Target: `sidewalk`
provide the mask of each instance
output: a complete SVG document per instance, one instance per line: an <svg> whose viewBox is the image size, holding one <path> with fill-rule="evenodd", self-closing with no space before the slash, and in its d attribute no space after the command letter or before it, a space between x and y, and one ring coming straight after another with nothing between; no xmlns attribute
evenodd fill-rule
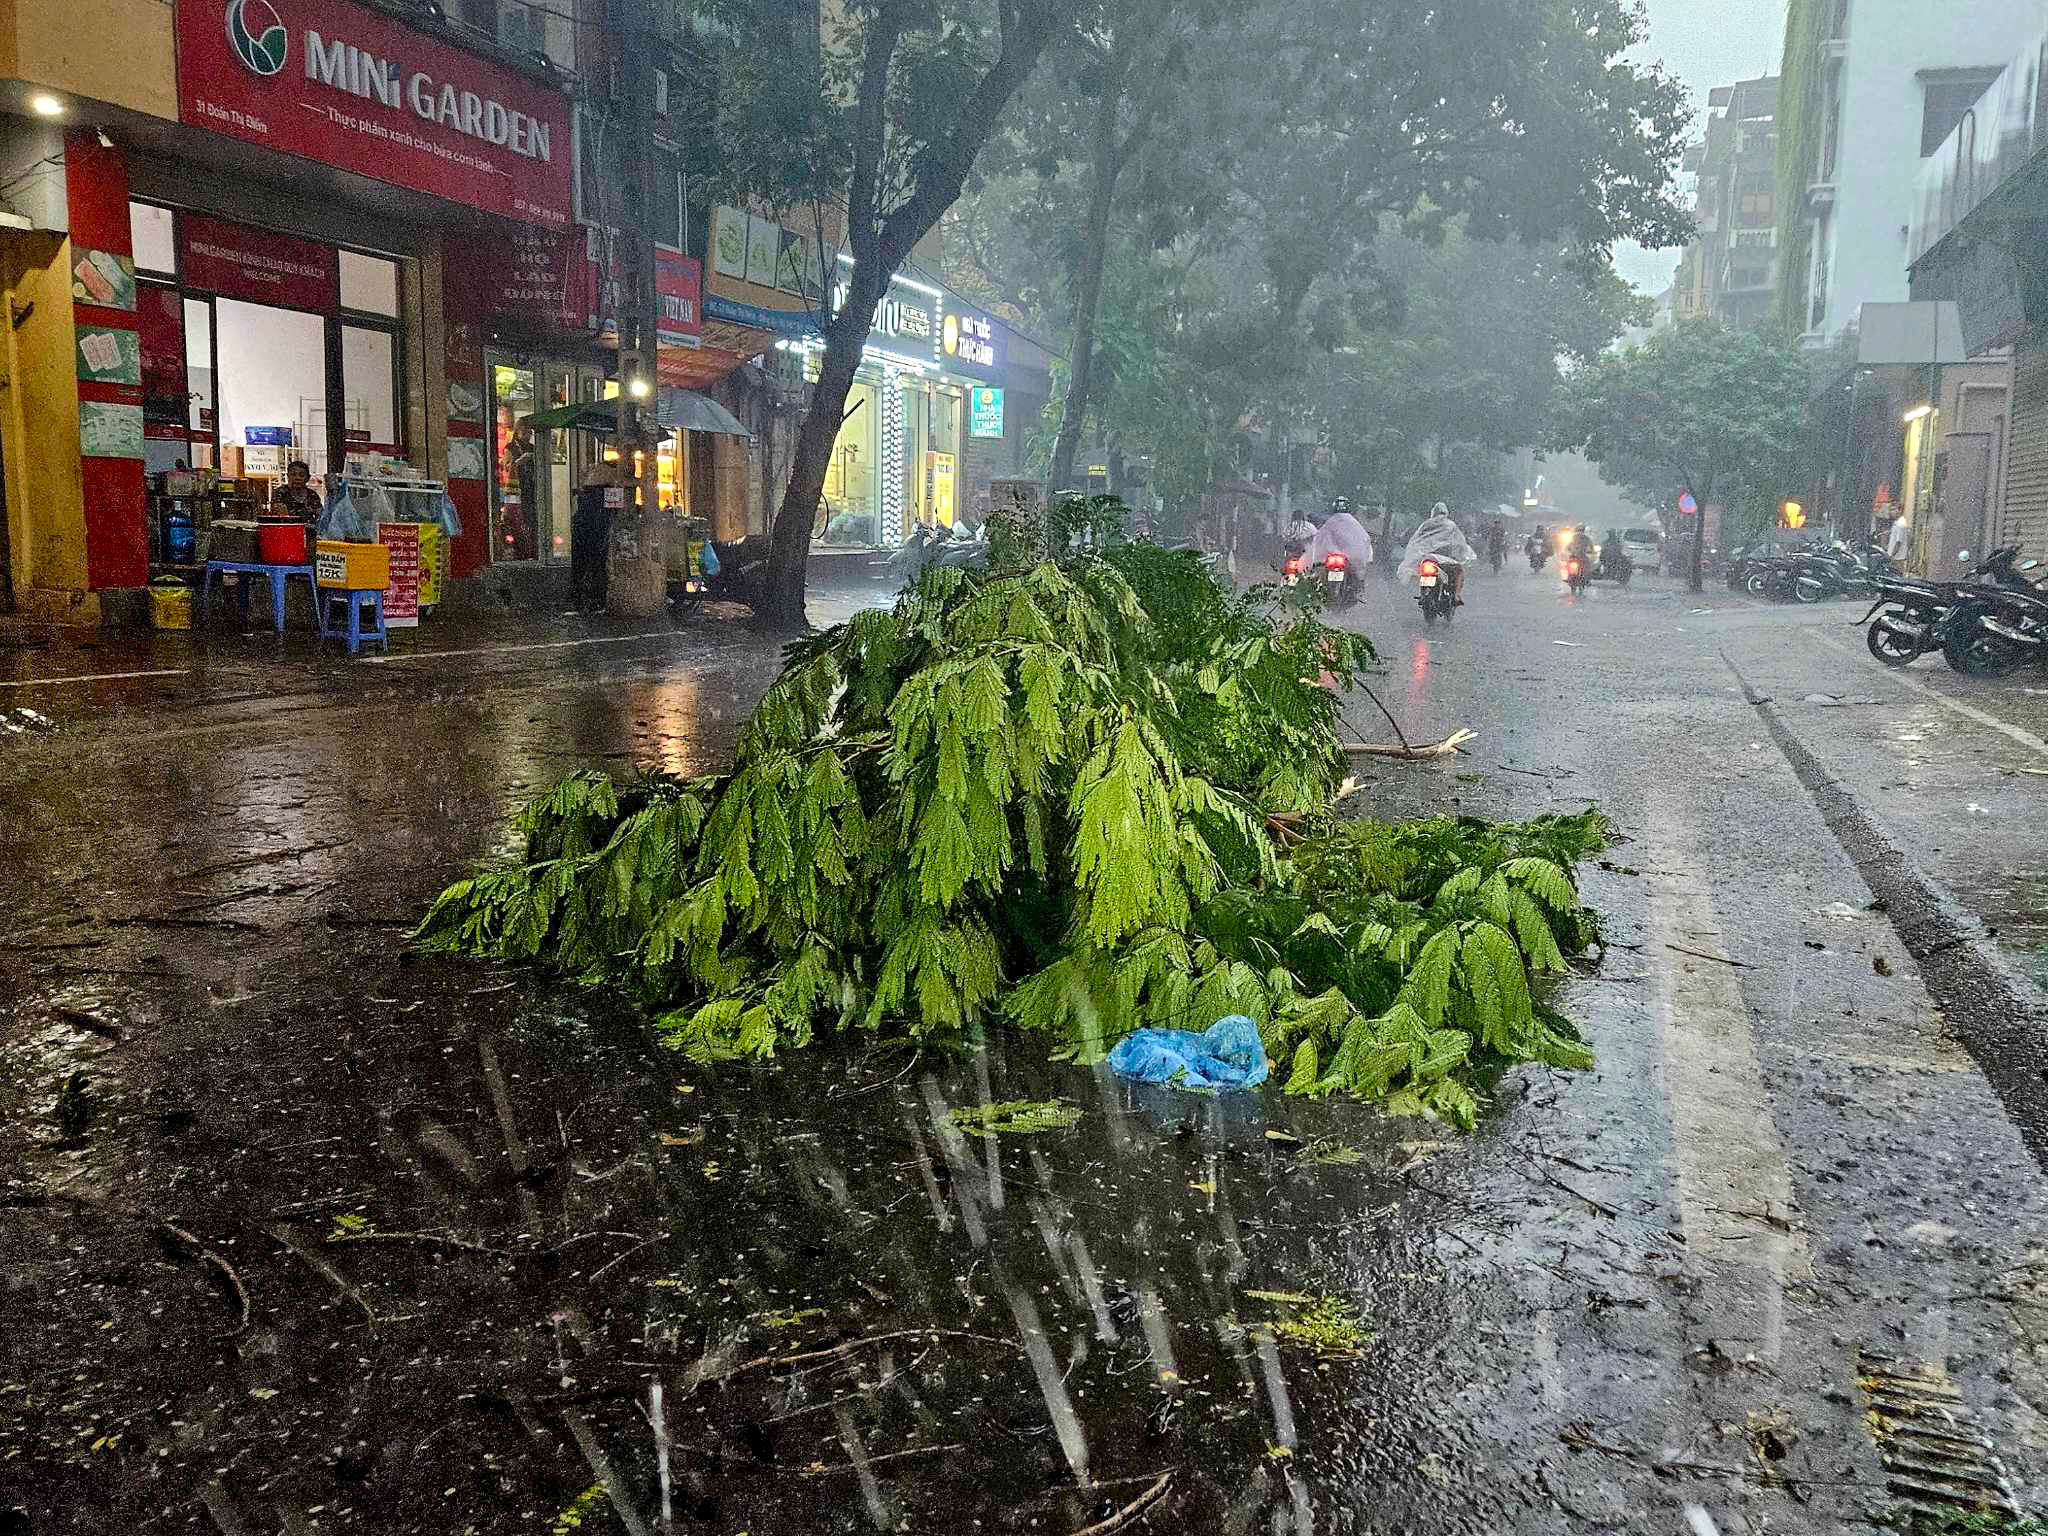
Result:
<svg viewBox="0 0 2048 1536"><path fill-rule="evenodd" d="M24 624L0 631L0 712L25 704L44 710L63 695L91 694L98 686L177 679L258 691L272 685L296 689L344 678L363 667L455 665L460 658L618 648L709 650L721 655L756 647L774 655L785 637L756 628L744 605L710 602L663 619L630 619L553 610L495 612L474 608L428 616L415 628L391 629L388 652L369 642L352 658L341 643L319 638L300 592L288 597L283 635L271 628L265 596L256 596L250 629L243 631L218 607L211 625L187 631L75 628ZM861 609L888 603L895 593L879 585L842 583L811 589L807 611L819 628L842 622Z"/></svg>

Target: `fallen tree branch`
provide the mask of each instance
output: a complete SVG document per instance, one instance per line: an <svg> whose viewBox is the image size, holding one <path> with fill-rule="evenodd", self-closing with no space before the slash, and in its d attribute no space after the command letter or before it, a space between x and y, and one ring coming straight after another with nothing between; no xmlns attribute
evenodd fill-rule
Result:
<svg viewBox="0 0 2048 1536"><path fill-rule="evenodd" d="M195 1252L201 1259L215 1267L226 1277L239 1301L240 1311L239 1321L231 1336L238 1335L246 1329L251 1321L252 1305L249 1293L237 1271L219 1254L199 1241L194 1235L167 1220L159 1220L160 1228Z"/></svg>
<svg viewBox="0 0 2048 1536"><path fill-rule="evenodd" d="M1144 1513L1165 1494L1175 1473L1170 1468L1128 1504L1105 1519L1073 1532L1071 1536L1107 1536Z"/></svg>
<svg viewBox="0 0 2048 1536"><path fill-rule="evenodd" d="M954 1443L895 1452L866 1458L866 1462L858 1464L851 1462L837 1464L813 1466L797 1469L800 1476L814 1477L859 1470L862 1465L871 1466L906 1458L957 1451L964 1448L964 1443Z"/></svg>
<svg viewBox="0 0 2048 1536"><path fill-rule="evenodd" d="M1405 760L1423 760L1433 757L1463 753L1465 742L1476 738L1477 732L1468 728L1461 728L1437 742L1420 745L1400 744L1340 743L1341 750L1351 755L1362 755Z"/></svg>
<svg viewBox="0 0 2048 1536"><path fill-rule="evenodd" d="M260 1229L311 1267L360 1309L373 1327L380 1326L383 1321L362 1292L345 1278L336 1268L293 1237L282 1226L265 1224Z"/></svg>
<svg viewBox="0 0 2048 1536"><path fill-rule="evenodd" d="M1009 1341L964 1331L929 1328L901 1330L855 1339L827 1349L772 1357L763 1357L740 1363L724 1374L733 1375L756 1368L786 1366L842 1357L865 1348L901 1339L935 1339L941 1337L960 1338L1007 1346Z"/></svg>

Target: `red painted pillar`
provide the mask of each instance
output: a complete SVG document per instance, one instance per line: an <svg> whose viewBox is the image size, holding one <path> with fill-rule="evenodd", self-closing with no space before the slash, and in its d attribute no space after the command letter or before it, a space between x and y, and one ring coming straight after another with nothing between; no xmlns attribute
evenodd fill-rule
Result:
<svg viewBox="0 0 2048 1536"><path fill-rule="evenodd" d="M119 151L102 146L94 129L78 127L66 134L65 163L70 233L88 584L95 590L143 586L147 583L149 559L142 446L142 395L127 170Z"/></svg>

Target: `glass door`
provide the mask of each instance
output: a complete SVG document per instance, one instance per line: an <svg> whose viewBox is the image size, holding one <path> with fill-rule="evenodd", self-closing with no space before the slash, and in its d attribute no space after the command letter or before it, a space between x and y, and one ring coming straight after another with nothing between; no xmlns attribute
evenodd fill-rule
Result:
<svg viewBox="0 0 2048 1536"><path fill-rule="evenodd" d="M544 483L534 431L527 421L538 406L536 371L499 354L486 357L492 391L491 414L492 474L490 485L491 543L492 561L533 560L538 554L539 523Z"/></svg>

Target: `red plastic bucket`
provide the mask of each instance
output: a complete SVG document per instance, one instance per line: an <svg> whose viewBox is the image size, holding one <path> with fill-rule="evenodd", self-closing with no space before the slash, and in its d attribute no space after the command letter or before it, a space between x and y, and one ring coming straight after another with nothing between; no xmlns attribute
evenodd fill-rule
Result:
<svg viewBox="0 0 2048 1536"><path fill-rule="evenodd" d="M258 531L258 544L261 562L267 564L301 565L308 563L308 542L306 525L297 522L279 523L266 522L260 525Z"/></svg>

